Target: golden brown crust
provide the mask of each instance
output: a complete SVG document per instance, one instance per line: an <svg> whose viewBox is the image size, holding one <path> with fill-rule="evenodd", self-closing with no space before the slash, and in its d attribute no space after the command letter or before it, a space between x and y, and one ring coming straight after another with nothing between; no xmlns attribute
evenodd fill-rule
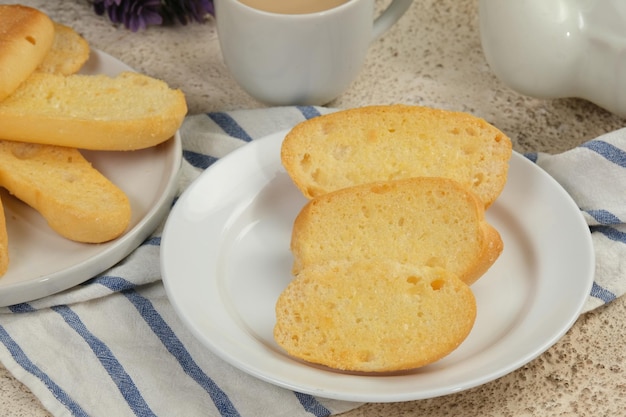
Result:
<svg viewBox="0 0 626 417"><path fill-rule="evenodd" d="M54 40L51 48L37 68L36 71L65 75L70 75L78 72L83 66L89 58L90 50L88 42L72 28L53 21L55 30Z"/></svg>
<svg viewBox="0 0 626 417"><path fill-rule="evenodd" d="M10 95L20 84L26 80L42 61L52 46L54 35L54 29L53 22L44 13L29 7L18 5L0 5L0 101Z"/></svg>
<svg viewBox="0 0 626 417"><path fill-rule="evenodd" d="M294 259L293 272L296 277L303 268L335 261L353 261L382 258L415 265L438 266L449 270L469 285L484 274L500 255L503 245L499 233L485 220L482 202L471 192L453 180L435 177L419 177L401 180L378 182L345 188L316 197L303 207L294 222L292 230L291 249Z"/></svg>
<svg viewBox="0 0 626 417"><path fill-rule="evenodd" d="M275 341L291 355L303 360L343 370L367 372L382 372L412 369L426 365L442 358L458 347L471 331L476 317L476 301L470 288L451 273L441 268L400 264L383 259L372 261L352 262L338 262L305 269L281 294L276 305L277 321L274 330Z"/></svg>
<svg viewBox="0 0 626 417"><path fill-rule="evenodd" d="M44 73L35 73L10 96L0 103L0 120L2 139L96 150L133 150L154 146L171 138L181 125L187 111L186 101L181 90L170 89L165 82L138 73L126 72L115 77L76 74L68 76Z"/></svg>
<svg viewBox="0 0 626 417"><path fill-rule="evenodd" d="M72 240L88 243L100 243L116 238L125 231L130 221L131 209L128 197L116 186L93 167L81 154L77 149L64 147L23 143L0 140L0 186L4 187L12 194L38 211L47 221L51 228L61 235Z"/></svg>
<svg viewBox="0 0 626 417"><path fill-rule="evenodd" d="M0 200L0 276L4 275L8 269L9 261L8 236L6 226L6 221L5 217L4 208Z"/></svg>
<svg viewBox="0 0 626 417"><path fill-rule="evenodd" d="M340 111L310 119L295 126L287 135L282 145L281 160L293 181L308 199L340 188L363 183L419 176L431 176L451 178L468 187L483 200L485 207L489 207L501 192L507 179L508 165L512 150L510 139L500 131L485 121L466 113L399 104L395 105L369 106Z"/></svg>

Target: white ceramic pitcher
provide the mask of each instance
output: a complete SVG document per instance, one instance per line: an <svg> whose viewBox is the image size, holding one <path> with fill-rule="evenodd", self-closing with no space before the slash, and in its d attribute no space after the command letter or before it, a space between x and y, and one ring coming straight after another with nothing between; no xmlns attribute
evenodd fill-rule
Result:
<svg viewBox="0 0 626 417"><path fill-rule="evenodd" d="M553 98L574 97L583 98L626 118L626 0L479 0L479 11L481 40L485 56L496 76L513 89L523 94L540 98Z"/></svg>

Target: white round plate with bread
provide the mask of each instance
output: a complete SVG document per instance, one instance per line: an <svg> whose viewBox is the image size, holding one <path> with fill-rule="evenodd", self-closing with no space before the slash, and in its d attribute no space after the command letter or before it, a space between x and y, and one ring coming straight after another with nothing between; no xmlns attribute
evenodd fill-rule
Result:
<svg viewBox="0 0 626 417"><path fill-rule="evenodd" d="M0 307L29 301L56 293L82 283L117 263L135 249L158 227L169 211L170 206L177 190L178 176L182 155L181 137L177 133L173 138L157 146L131 152L117 151L83 151L83 155L102 173L125 192L130 201L132 212L131 220L126 232L114 240L99 244L90 244L74 242L62 237L51 229L36 211L2 191L2 199L5 209L11 261L8 271L0 280ZM92 49L89 60L80 72L86 74L105 74L113 76L123 71L133 71L130 67L103 52Z"/></svg>
<svg viewBox="0 0 626 417"><path fill-rule="evenodd" d="M439 361L415 370L382 374L348 373L308 364L290 357L274 342L275 302L291 279L292 256L289 248L293 221L307 200L293 184L280 162L280 147L286 132L278 132L236 150L207 169L181 196L166 223L161 246L161 268L168 297L185 324L208 349L237 368L278 386L326 398L364 402L392 402L422 399L451 394L489 382L519 368L545 351L564 335L579 316L593 283L594 256L589 231L575 203L555 180L522 155L514 153L510 162L509 179L502 194L487 211L487 220L500 231L505 249L490 270L472 286L477 302L477 318L471 333L457 349Z"/></svg>

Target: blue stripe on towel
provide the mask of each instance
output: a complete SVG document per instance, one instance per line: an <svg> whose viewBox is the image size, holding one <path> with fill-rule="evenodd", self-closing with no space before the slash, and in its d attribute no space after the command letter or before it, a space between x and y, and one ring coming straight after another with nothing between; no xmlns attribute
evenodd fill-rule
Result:
<svg viewBox="0 0 626 417"><path fill-rule="evenodd" d="M183 150L183 156L185 160L195 167L203 170L207 168L217 160L218 158L212 156L199 153L187 150Z"/></svg>
<svg viewBox="0 0 626 417"><path fill-rule="evenodd" d="M307 394L303 394L298 392L294 392L297 398L305 410L310 413L317 417L326 417L331 415L330 411L320 403L312 396Z"/></svg>
<svg viewBox="0 0 626 417"><path fill-rule="evenodd" d="M593 232L598 232L602 234L608 238L612 240L626 244L626 233L622 232L615 228L608 226L591 226L590 229Z"/></svg>
<svg viewBox="0 0 626 417"><path fill-rule="evenodd" d="M156 246L160 246L161 242L161 236L151 236L142 243L142 245Z"/></svg>
<svg viewBox="0 0 626 417"><path fill-rule="evenodd" d="M581 147L585 147L601 155L608 160L622 167L626 168L626 151L623 150L609 143L599 140L592 140L581 145Z"/></svg>
<svg viewBox="0 0 626 417"><path fill-rule="evenodd" d="M623 223L619 218L612 213L606 210L601 209L599 210L588 210L587 213L593 217L599 224L606 225L614 225Z"/></svg>
<svg viewBox="0 0 626 417"><path fill-rule="evenodd" d="M616 299L616 295L611 292L611 291L605 289L600 286L595 282L594 282L591 290L590 295L597 298L601 300L606 304L607 304Z"/></svg>
<svg viewBox="0 0 626 417"><path fill-rule="evenodd" d="M7 349L15 361L26 371L40 380L48 389L57 400L62 404L76 417L88 417L88 414L59 386L45 373L31 361L21 348L6 331L3 326L0 326L0 341Z"/></svg>
<svg viewBox="0 0 626 417"><path fill-rule="evenodd" d="M134 306L163 344L179 363L184 371L208 393L222 416L227 417L235 417L240 415L228 397L210 377L203 372L193 359L183 344L165 321L156 310L150 301L134 291L128 291L123 293L126 297Z"/></svg>
<svg viewBox="0 0 626 417"><path fill-rule="evenodd" d="M213 120L224 132L233 137L242 140L246 142L250 142L254 139L245 132L245 131L229 114L221 112L214 112L210 113L207 113L207 116Z"/></svg>
<svg viewBox="0 0 626 417"><path fill-rule="evenodd" d="M311 106L297 106L297 108L302 114L305 118L306 119L310 119L321 115L320 113L315 107Z"/></svg>
<svg viewBox="0 0 626 417"><path fill-rule="evenodd" d="M51 308L56 312L61 315L65 322L83 338L109 375L121 394L125 399L135 415L143 417L148 416L156 416L145 401L132 379L107 346L101 340L91 333L80 319L78 315L67 306L57 306Z"/></svg>
<svg viewBox="0 0 626 417"><path fill-rule="evenodd" d="M114 292L119 292L133 289L137 286L134 283L118 276L108 275L103 275L93 278L88 282L95 284L99 284L108 288Z"/></svg>
<svg viewBox="0 0 626 417"><path fill-rule="evenodd" d="M36 311L36 309L29 304L27 303L20 303L18 304L12 305L8 307L11 312L14 313L24 313Z"/></svg>
<svg viewBox="0 0 626 417"><path fill-rule="evenodd" d="M536 152L529 152L524 154L525 157L534 163L537 163L538 155L538 153Z"/></svg>

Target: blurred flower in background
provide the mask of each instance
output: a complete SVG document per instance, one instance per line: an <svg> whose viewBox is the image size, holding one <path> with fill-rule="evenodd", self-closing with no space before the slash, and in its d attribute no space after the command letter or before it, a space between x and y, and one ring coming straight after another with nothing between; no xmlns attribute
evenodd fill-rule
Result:
<svg viewBox="0 0 626 417"><path fill-rule="evenodd" d="M184 25L193 22L203 22L206 15L214 13L213 0L92 0L95 12L99 15L106 15L112 22L123 25L133 32L144 29L152 25L168 25L178 22Z"/></svg>

